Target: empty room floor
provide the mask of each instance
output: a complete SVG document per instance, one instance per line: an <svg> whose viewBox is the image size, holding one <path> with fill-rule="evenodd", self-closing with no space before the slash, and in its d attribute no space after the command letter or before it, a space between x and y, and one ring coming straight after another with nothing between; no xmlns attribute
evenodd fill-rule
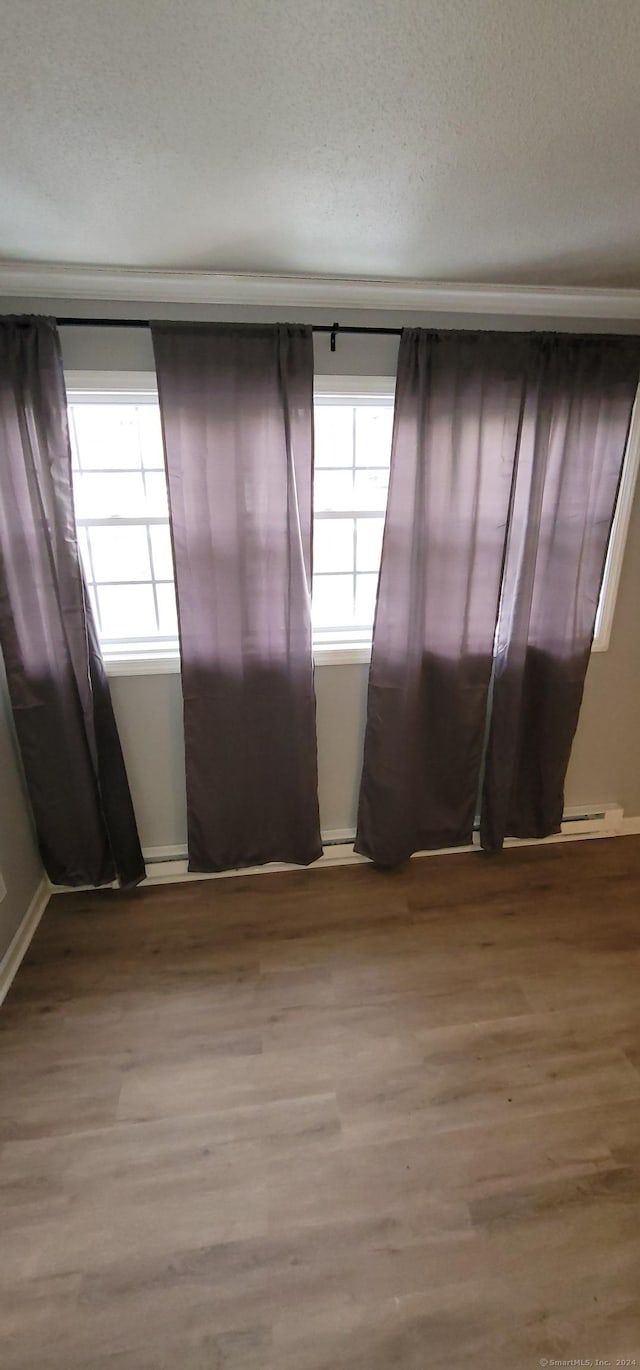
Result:
<svg viewBox="0 0 640 1370"><path fill-rule="evenodd" d="M384 874L363 866L165 885L125 895L106 892L54 897L0 1016L1 1370L411 1370L532 1370L544 1358L640 1358L640 837L507 850L499 860L464 854L413 861L400 873Z"/></svg>

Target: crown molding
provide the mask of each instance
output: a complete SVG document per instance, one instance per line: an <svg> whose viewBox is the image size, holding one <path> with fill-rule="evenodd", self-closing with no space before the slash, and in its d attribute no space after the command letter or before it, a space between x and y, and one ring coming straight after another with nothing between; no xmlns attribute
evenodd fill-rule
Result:
<svg viewBox="0 0 640 1370"><path fill-rule="evenodd" d="M433 283L421 280L318 276L251 274L198 271L169 271L0 261L0 296L5 297L170 304L241 305L334 309L389 310L412 312L465 313L640 320L640 290Z"/></svg>

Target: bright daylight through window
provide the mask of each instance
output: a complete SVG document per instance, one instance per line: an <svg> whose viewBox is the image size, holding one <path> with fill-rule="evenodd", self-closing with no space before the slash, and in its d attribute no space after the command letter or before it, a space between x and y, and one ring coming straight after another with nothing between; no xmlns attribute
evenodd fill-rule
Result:
<svg viewBox="0 0 640 1370"><path fill-rule="evenodd" d="M178 656L177 622L166 484L157 393L152 385L140 390L75 387L69 384L69 420L72 450L75 508L82 559L105 659L142 662ZM392 383L350 382L347 390L325 378L315 398L314 566L312 603L315 650L336 651L345 660L349 649L365 653L371 639L388 486L393 409ZM598 611L594 650L607 649L640 454L640 415L636 413L630 437Z"/></svg>
<svg viewBox="0 0 640 1370"><path fill-rule="evenodd" d="M83 565L105 658L153 658L177 652L177 624L166 485L158 404L155 392L86 391L69 387L69 414L76 516ZM393 405L393 394L353 395L318 395L315 406L315 489L313 617L315 645L342 647L370 643L388 483Z"/></svg>
<svg viewBox="0 0 640 1370"><path fill-rule="evenodd" d="M142 656L177 650L177 624L166 485L158 404L153 396L100 397L88 395L70 397L69 420L72 451L74 500L82 561L105 657L132 654Z"/></svg>
<svg viewBox="0 0 640 1370"><path fill-rule="evenodd" d="M389 476L393 397L315 396L315 442L313 600L314 639L315 643L367 643L371 639Z"/></svg>

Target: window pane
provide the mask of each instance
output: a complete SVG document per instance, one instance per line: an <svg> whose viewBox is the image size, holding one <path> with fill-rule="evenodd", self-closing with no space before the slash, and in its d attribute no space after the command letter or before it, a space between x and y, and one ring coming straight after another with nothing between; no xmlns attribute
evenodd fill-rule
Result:
<svg viewBox="0 0 640 1370"><path fill-rule="evenodd" d="M388 466L390 462L391 443L393 419L393 405L384 406L362 405L356 407L356 464L360 466Z"/></svg>
<svg viewBox="0 0 640 1370"><path fill-rule="evenodd" d="M88 582L92 579L88 548L88 539L86 529L82 527L77 527L77 540L85 578Z"/></svg>
<svg viewBox="0 0 640 1370"><path fill-rule="evenodd" d="M79 519L90 518L130 517L146 513L146 503L141 474L129 473L121 474L74 474L73 486L76 515Z"/></svg>
<svg viewBox="0 0 640 1370"><path fill-rule="evenodd" d="M356 576L356 601L355 616L357 624L361 626L369 626L373 624L378 578L377 574L362 574Z"/></svg>
<svg viewBox="0 0 640 1370"><path fill-rule="evenodd" d="M356 566L357 572L372 571L377 573L380 563L382 540L384 525L384 517L359 518L357 522Z"/></svg>
<svg viewBox="0 0 640 1370"><path fill-rule="evenodd" d="M137 585L97 586L101 618L101 631L105 638L118 639L152 637L157 635L157 628L152 585Z"/></svg>
<svg viewBox="0 0 640 1370"><path fill-rule="evenodd" d="M151 571L147 540L146 527L120 527L94 527L90 529L90 538L94 570L97 581L126 581L147 580L151 578Z"/></svg>
<svg viewBox="0 0 640 1370"><path fill-rule="evenodd" d="M314 411L315 451L315 463L316 467L337 466L351 466L353 462L353 406L316 404Z"/></svg>
<svg viewBox="0 0 640 1370"><path fill-rule="evenodd" d="M148 469L155 468L164 470L164 457L159 406L155 404L147 404L138 406L138 419L142 460L144 467Z"/></svg>
<svg viewBox="0 0 640 1370"><path fill-rule="evenodd" d="M166 477L164 471L156 473L146 473L145 480L147 496L146 503L146 512L151 517L163 517L168 519L169 514L167 494Z"/></svg>
<svg viewBox="0 0 640 1370"><path fill-rule="evenodd" d="M178 636L178 627L174 584L158 584L156 588L158 601L159 623L159 631L162 636Z"/></svg>
<svg viewBox="0 0 640 1370"><path fill-rule="evenodd" d="M90 585L87 587L89 599L93 613L94 621L100 633L100 624L98 608L97 595L94 587Z"/></svg>
<svg viewBox="0 0 640 1370"><path fill-rule="evenodd" d="M92 560L96 576L100 634L105 641L178 636L160 413L157 403L144 403L122 396L122 402L70 405L70 428L74 458L74 494L77 517L94 526L78 528L78 539L88 581ZM392 405L352 402L319 404L315 408L316 469L314 491L316 514L339 512L350 516L314 519L313 625L321 631L335 629L347 634L353 626L372 623L386 500L393 411ZM105 519L141 521L135 525L101 523ZM163 519L167 523L146 525L146 519ZM375 514L372 518L357 517L360 511Z"/></svg>
<svg viewBox="0 0 640 1370"><path fill-rule="evenodd" d="M314 487L314 502L316 511L352 509L354 505L354 488L352 471L320 471L315 472Z"/></svg>
<svg viewBox="0 0 640 1370"><path fill-rule="evenodd" d="M78 541L87 579L96 578L96 616L101 637L107 643L177 636L177 626L165 470L159 407L157 402L146 403L124 396L116 403L75 403L69 406L69 423L74 461L74 501L78 522ZM150 519L167 520L162 524L146 522Z"/></svg>
<svg viewBox="0 0 640 1370"><path fill-rule="evenodd" d="M79 452L75 429L74 412L74 406L68 404L68 423L70 444L71 448L72 464L72 470L75 471L79 465Z"/></svg>
<svg viewBox="0 0 640 1370"><path fill-rule="evenodd" d="M358 470L355 475L353 501L353 508L365 510L379 510L384 511L386 507L389 474L388 470L376 471Z"/></svg>
<svg viewBox="0 0 640 1370"><path fill-rule="evenodd" d="M378 511L385 512L389 475L388 470L372 471L361 469L353 475L351 471L316 471L314 483L314 498L316 511L349 510Z"/></svg>
<svg viewBox="0 0 640 1370"><path fill-rule="evenodd" d="M91 404L73 404L74 423L80 462L83 469L133 468L140 466L140 440L136 406L129 404Z"/></svg>
<svg viewBox="0 0 640 1370"><path fill-rule="evenodd" d="M347 626L353 622L353 577L348 575L321 575L314 578L313 591L313 623L316 628L342 627Z"/></svg>
<svg viewBox="0 0 640 1370"><path fill-rule="evenodd" d="M152 525L149 530L152 545L153 565L155 579L173 580L174 570L170 534L168 525Z"/></svg>
<svg viewBox="0 0 640 1370"><path fill-rule="evenodd" d="M354 520L349 518L341 519L330 519L318 518L314 524L314 544L313 559L314 573L349 571L354 570Z"/></svg>

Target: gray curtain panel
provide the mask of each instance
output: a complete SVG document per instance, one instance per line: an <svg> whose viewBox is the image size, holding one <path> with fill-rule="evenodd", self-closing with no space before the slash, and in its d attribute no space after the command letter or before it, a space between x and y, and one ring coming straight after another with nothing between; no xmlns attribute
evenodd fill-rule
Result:
<svg viewBox="0 0 640 1370"><path fill-rule="evenodd" d="M399 358L390 485L374 633L356 848L382 865L395 866L416 850L470 842L481 789L481 842L488 851L500 847L505 836L544 836L559 829L563 806L563 784L580 707L608 541L638 375L639 339L484 333L428 333L412 330L403 332Z"/></svg>
<svg viewBox="0 0 640 1370"><path fill-rule="evenodd" d="M496 640L492 704L481 808L481 843L486 850L499 849L505 836L543 837L560 830L564 802L564 782L581 703L607 549L640 365L640 339L632 338L554 335L536 338L535 357L529 370L515 470L512 504Z"/></svg>
<svg viewBox="0 0 640 1370"><path fill-rule="evenodd" d="M390 483L375 617L356 849L382 865L395 866L416 850L469 843L473 830L485 735L487 699L515 454L520 423L529 339L504 333L438 332L403 330L398 361Z"/></svg>
<svg viewBox="0 0 640 1370"><path fill-rule="evenodd" d="M80 566L73 505L65 387L58 336L53 320L30 318L0 319L0 638L17 735L44 865L53 884L100 885L118 878L123 885L137 884L145 873L129 789L106 678Z"/></svg>
<svg viewBox="0 0 640 1370"><path fill-rule="evenodd" d="M311 329L285 325L166 325L154 326L153 335L168 478L179 619L184 712L190 871L216 871L281 860L307 865L321 854L317 790L317 765L310 605L313 453L313 358Z"/></svg>

